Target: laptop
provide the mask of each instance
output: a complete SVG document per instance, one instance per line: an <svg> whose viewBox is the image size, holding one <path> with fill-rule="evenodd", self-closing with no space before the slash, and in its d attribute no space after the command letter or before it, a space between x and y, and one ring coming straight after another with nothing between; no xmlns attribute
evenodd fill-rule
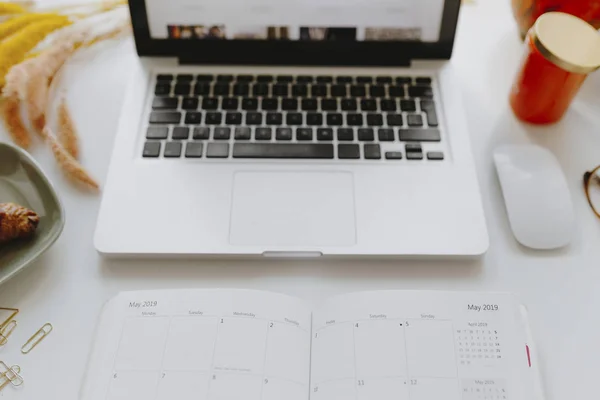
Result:
<svg viewBox="0 0 600 400"><path fill-rule="evenodd" d="M459 86L450 63L461 0L315 0L293 1L271 0L129 0L139 60L129 78L95 235L96 250L106 255L127 256L358 257L405 257L478 256L487 250L489 241Z"/></svg>

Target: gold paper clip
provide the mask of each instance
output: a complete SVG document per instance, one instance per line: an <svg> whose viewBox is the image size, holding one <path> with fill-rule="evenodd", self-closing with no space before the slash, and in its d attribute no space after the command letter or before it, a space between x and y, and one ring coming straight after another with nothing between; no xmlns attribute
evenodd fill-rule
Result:
<svg viewBox="0 0 600 400"><path fill-rule="evenodd" d="M0 330L2 330L5 326L6 325L10 323L19 312L19 309L9 308L4 308L0 307L0 311L7 311L11 312L7 319L0 323Z"/></svg>
<svg viewBox="0 0 600 400"><path fill-rule="evenodd" d="M1 328L0 331L0 347L4 346L8 341L8 339L13 332L17 326L17 322L14 320L12 320Z"/></svg>
<svg viewBox="0 0 600 400"><path fill-rule="evenodd" d="M5 376L7 375L3 373L1 374L0 375L0 392L10 383L12 383L8 376ZM18 365L14 365L16 366L11 367L12 372L17 374L20 373L20 368Z"/></svg>
<svg viewBox="0 0 600 400"><path fill-rule="evenodd" d="M50 323L46 323L43 327L38 330L26 343L22 346L21 351L23 354L27 354L31 352L40 342L52 332L53 327Z"/></svg>
<svg viewBox="0 0 600 400"><path fill-rule="evenodd" d="M21 386L24 382L23 377L19 374L21 370L19 366L17 365L10 367L0 360L0 366L4 371L1 372L0 375L1 376L7 379L8 382L4 382L0 383L0 390L9 382L16 387Z"/></svg>

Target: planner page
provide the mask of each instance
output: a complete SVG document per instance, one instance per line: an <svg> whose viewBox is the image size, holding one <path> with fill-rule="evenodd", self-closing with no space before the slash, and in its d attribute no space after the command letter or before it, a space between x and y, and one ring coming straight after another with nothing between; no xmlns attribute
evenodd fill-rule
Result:
<svg viewBox="0 0 600 400"><path fill-rule="evenodd" d="M182 290L176 291L123 292L107 304L100 321L83 392L82 400L240 400L307 400L309 396L311 313L300 300L282 295L263 292L242 290Z"/></svg>
<svg viewBox="0 0 600 400"><path fill-rule="evenodd" d="M510 294L382 291L351 294L333 298L313 313L311 400L439 400L534 400L536 371L531 368L526 326L523 321L520 306Z"/></svg>

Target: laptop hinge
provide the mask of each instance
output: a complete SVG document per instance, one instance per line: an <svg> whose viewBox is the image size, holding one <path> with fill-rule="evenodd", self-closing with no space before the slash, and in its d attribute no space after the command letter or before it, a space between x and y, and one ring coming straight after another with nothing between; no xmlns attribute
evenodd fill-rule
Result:
<svg viewBox="0 0 600 400"><path fill-rule="evenodd" d="M216 65L269 66L313 66L317 67L328 66L345 66L368 67L388 66L389 67L410 67L412 62L411 58L401 56L395 53L391 52L386 55L379 54L377 59L371 60L367 57L362 57L358 54L348 53L342 53L331 59L327 59L321 58L318 62L314 59L308 60L304 58L293 55L286 57L279 54L275 55L271 58L265 58L259 59L252 57L247 58L234 55L227 57L220 56L213 58L205 55L189 54L178 57L178 61L180 65Z"/></svg>

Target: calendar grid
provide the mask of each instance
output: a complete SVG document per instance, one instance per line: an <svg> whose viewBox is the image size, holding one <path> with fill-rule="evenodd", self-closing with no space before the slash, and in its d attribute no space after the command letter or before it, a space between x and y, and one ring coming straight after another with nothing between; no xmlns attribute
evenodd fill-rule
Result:
<svg viewBox="0 0 600 400"><path fill-rule="evenodd" d="M211 385L214 378L215 371L214 370L214 364L217 344L219 335L220 327L221 324L217 322L216 331L215 337L213 345L212 357L210 367L208 373L207 395L206 397L208 400L210 393ZM219 319L219 317L216 318Z"/></svg>
<svg viewBox="0 0 600 400"><path fill-rule="evenodd" d="M267 325L267 332L265 336L265 346L263 364L263 380L261 386L261 390L260 397L262 400L264 391L264 387L266 383L266 379L268 379L266 374L267 356L268 352L269 334L274 323L275 322L268 322Z"/></svg>
<svg viewBox="0 0 600 400"><path fill-rule="evenodd" d="M164 356L166 352L168 341L169 335L171 331L172 325L173 317L169 317L169 325L167 329L167 334L165 338L161 360L161 365L159 371L159 377L156 384L155 397L154 395L155 400L158 396L158 387L159 389L161 379L164 378L164 374L165 372L163 368L164 366Z"/></svg>
<svg viewBox="0 0 600 400"><path fill-rule="evenodd" d="M121 331L119 336L119 340L117 344L117 349L114 355L112 365L112 372L110 376L108 378L108 383L105 398L107 400L110 394L110 389L112 381L114 374L116 375L116 364L118 355L122 344L122 340L125 329L127 319L129 319L130 318L126 318L121 328Z"/></svg>

